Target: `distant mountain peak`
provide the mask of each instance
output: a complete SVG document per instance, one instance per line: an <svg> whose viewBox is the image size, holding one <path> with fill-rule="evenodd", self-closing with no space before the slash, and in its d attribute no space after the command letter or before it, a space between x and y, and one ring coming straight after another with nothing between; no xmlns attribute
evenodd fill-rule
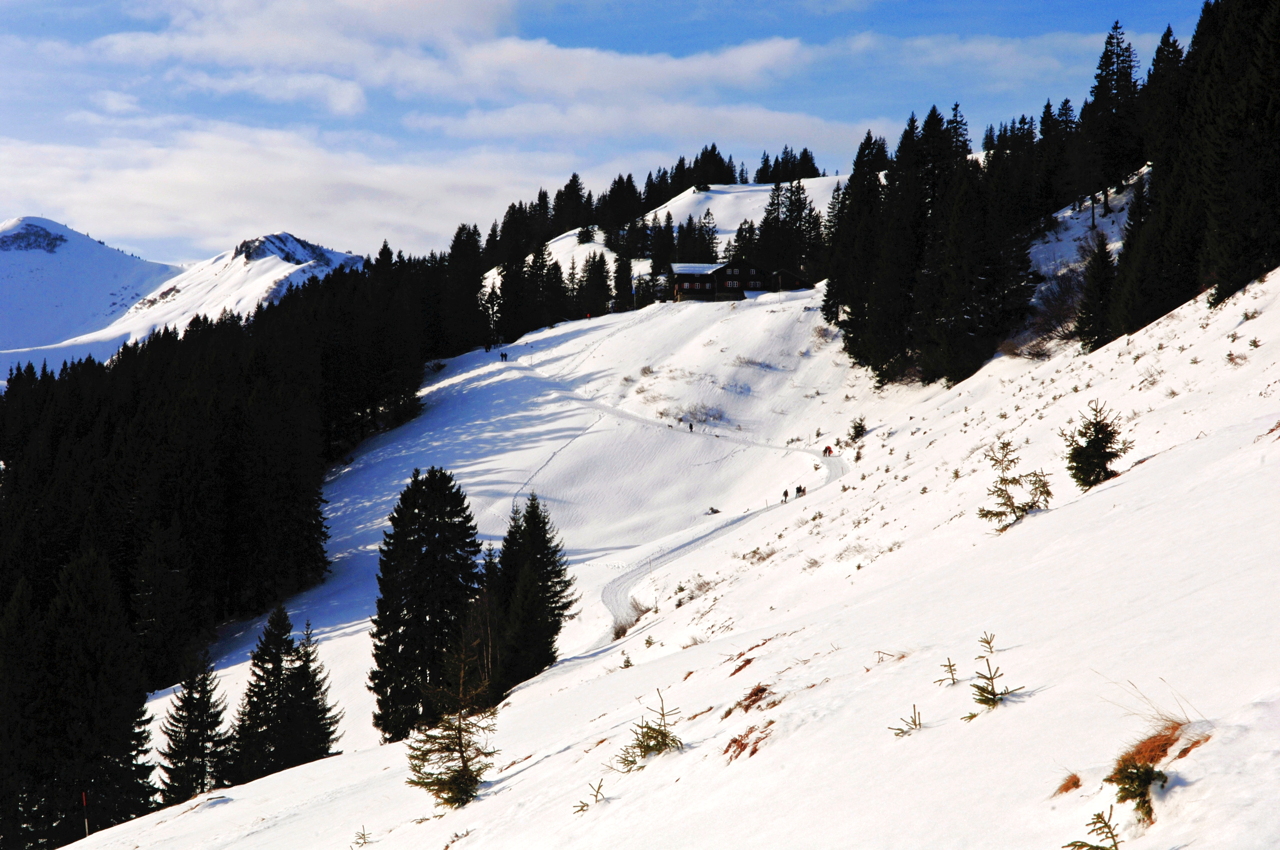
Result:
<svg viewBox="0 0 1280 850"><path fill-rule="evenodd" d="M58 247L67 241L66 237L60 234L52 232L46 228L28 221L23 221L19 227L0 236L0 251L31 251L42 250L50 254L55 253Z"/></svg>
<svg viewBox="0 0 1280 850"><path fill-rule="evenodd" d="M291 234L282 232L243 241L236 248L233 254L233 259L244 256L246 265L253 261L275 256L291 264L300 266L313 263L326 268L334 265L330 255L324 248L296 237Z"/></svg>

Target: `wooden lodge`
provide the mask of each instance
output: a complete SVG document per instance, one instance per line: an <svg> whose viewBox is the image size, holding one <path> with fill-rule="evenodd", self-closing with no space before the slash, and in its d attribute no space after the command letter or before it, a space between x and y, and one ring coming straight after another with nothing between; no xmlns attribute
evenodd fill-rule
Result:
<svg viewBox="0 0 1280 850"><path fill-rule="evenodd" d="M676 301L729 301L744 300L746 291L790 291L813 288L814 284L808 281L800 274L784 269L767 273L751 259L738 259L724 263L701 264L689 263L672 263L671 268L672 299Z"/></svg>

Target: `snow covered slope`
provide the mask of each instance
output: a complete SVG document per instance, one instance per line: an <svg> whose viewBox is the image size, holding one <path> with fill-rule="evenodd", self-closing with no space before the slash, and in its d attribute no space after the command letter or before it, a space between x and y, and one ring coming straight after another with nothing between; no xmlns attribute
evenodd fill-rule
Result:
<svg viewBox="0 0 1280 850"><path fill-rule="evenodd" d="M364 446L326 485L335 576L289 604L294 623L312 620L344 719L341 755L170 808L82 841L91 848L348 848L361 830L380 848L819 847L900 848L1058 847L1086 836L1088 819L1116 802L1113 786L1102 783L1120 752L1168 717L1185 723L1153 793L1156 823L1143 827L1127 803L1114 808L1126 849L1183 847L1271 848L1280 843L1280 637L1276 507L1280 502L1280 272L1211 311L1200 300L1088 356L1066 345L1042 361L998 357L957 387L875 386L867 375L851 370L818 313L822 289L721 304L666 304L542 330L509 347L511 363L480 351L454 359L423 388L424 415ZM561 529L582 599L561 640L562 661L513 693L498 715L496 766L475 802L458 811L437 810L426 793L408 787L404 745L377 746L366 682L379 541L386 517L413 468L438 464L457 474L486 539L499 538L512 503L535 489ZM1060 436L1095 398L1119 412L1135 446L1117 478L1083 494L1067 478ZM997 438L1014 442L1025 470L1043 468L1056 494L1051 506L1000 534L976 515L995 476L981 454ZM606 769L658 691L682 716L675 729L686 745L627 776ZM980 634L994 633L995 664L1015 697L968 722ZM217 648L223 689L234 706L261 621L230 629ZM610 641L614 617L634 599L653 608L619 642ZM870 429L862 444L822 453L860 415ZM916 708L924 726L905 738L891 733ZM957 684L937 684L948 658L957 664ZM800 483L810 494L780 505L781 492ZM166 691L151 702L158 719L172 700ZM605 800L593 802L587 786L603 779ZM1080 787L1054 795L1073 772Z"/></svg>
<svg viewBox="0 0 1280 850"><path fill-rule="evenodd" d="M26 217L0 222L0 351L53 344L105 326L119 317L146 294L183 271L178 267L149 262L112 248L46 218Z"/></svg>
<svg viewBox="0 0 1280 850"><path fill-rule="evenodd" d="M164 326L184 327L193 317L201 314L215 318L226 310L246 316L259 304L272 299L292 283L300 284L313 275L322 277L337 267L361 264L360 257L326 249L283 232L245 241L232 250L184 269L148 263L99 245L82 235L46 222L38 227L51 235L41 238L41 244L55 244L58 236L66 240L66 247L58 242L51 257L37 249L28 249L15 261L0 253L0 285L13 280L12 288L0 289L0 304L8 305L11 291L21 308L13 322L17 343L10 344L0 335L0 357L13 362L48 360L52 364L89 354L101 358L109 356L123 343L143 339ZM73 281L78 304L89 305L105 297L103 281L113 267L103 256L121 265L122 259L151 275L143 285L113 289L110 309L93 313L86 307L64 314L63 302L54 300L57 289L51 281ZM24 267L40 268L47 282L41 289L25 283ZM22 229L15 231L22 244L32 244L33 219L20 219ZM0 316L0 332L4 332L7 309ZM72 253L65 249L74 246L83 250Z"/></svg>

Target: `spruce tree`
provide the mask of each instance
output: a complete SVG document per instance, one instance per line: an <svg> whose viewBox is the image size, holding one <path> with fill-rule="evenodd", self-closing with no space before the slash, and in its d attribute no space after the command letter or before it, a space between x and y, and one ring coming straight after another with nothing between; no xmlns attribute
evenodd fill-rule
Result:
<svg viewBox="0 0 1280 850"><path fill-rule="evenodd" d="M575 602L562 545L550 520L536 494L531 494L517 523L514 513L500 559L503 589L511 594L504 610L504 641L499 657L499 674L494 693L500 694L543 671L556 661L556 641L567 613ZM508 552L508 539L515 550Z"/></svg>
<svg viewBox="0 0 1280 850"><path fill-rule="evenodd" d="M372 622L374 667L369 676L369 687L378 700L373 722L387 742L403 740L416 727L435 723L442 713L429 694L448 684L449 671L444 660L458 638L478 582L476 528L464 494L447 471L432 466L424 475L416 468L389 519L391 525L380 548L377 611Z"/></svg>
<svg viewBox="0 0 1280 850"><path fill-rule="evenodd" d="M160 785L161 798L166 805L179 803L224 784L230 767L232 735L222 729L226 701L218 694L212 661L206 652L200 656L197 669L181 683L181 691L160 729L167 739L166 747L158 751L165 763L160 766L164 776Z"/></svg>
<svg viewBox="0 0 1280 850"><path fill-rule="evenodd" d="M1115 277L1115 264L1109 249L1105 233L1101 229L1094 231L1084 268L1083 287L1078 312L1076 331L1086 351L1094 351L1116 337L1109 331L1108 318L1111 308L1112 293Z"/></svg>
<svg viewBox="0 0 1280 850"><path fill-rule="evenodd" d="M489 759L497 753L486 746L485 740L494 730L494 710L481 707L487 693L487 684L476 672L480 664L477 640L465 639L457 642L442 660L451 670L448 686L431 687L433 702L440 707L440 714L434 725L416 727L409 741L408 754L411 776L407 784L427 790L443 805L453 808L464 806L477 795L484 773L493 767Z"/></svg>
<svg viewBox="0 0 1280 850"><path fill-rule="evenodd" d="M1081 425L1073 432L1059 431L1067 446L1068 472L1081 490L1087 490L1117 475L1109 465L1131 450L1132 443L1119 437L1120 416L1111 414L1099 400L1090 402L1087 413L1081 413Z"/></svg>
<svg viewBox="0 0 1280 850"><path fill-rule="evenodd" d="M337 727L343 715L330 701L327 675L320 661L310 622L306 622L302 638L296 646L286 673L286 735L280 746L282 764L286 768L310 762L334 754L333 746L339 737Z"/></svg>
<svg viewBox="0 0 1280 850"><path fill-rule="evenodd" d="M282 745L288 736L288 686L289 666L295 647L291 634L292 624L283 605L278 605L271 613L250 658L250 679L237 712L234 730L234 780L238 783L248 782L283 769L286 765Z"/></svg>
<svg viewBox="0 0 1280 850"><path fill-rule="evenodd" d="M91 829L95 831L137 816L150 809L156 789L150 782L152 766L143 760L149 751L148 715L135 644L105 558L86 548L61 571L57 581L57 593L46 614L46 633L34 656L42 661L31 697L35 703L33 738L44 743L25 804L29 845L59 846L83 837L85 812L81 794L87 795Z"/></svg>

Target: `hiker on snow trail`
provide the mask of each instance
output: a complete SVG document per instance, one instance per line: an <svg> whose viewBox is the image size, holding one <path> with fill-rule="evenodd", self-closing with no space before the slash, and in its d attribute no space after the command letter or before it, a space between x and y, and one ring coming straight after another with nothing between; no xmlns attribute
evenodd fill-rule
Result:
<svg viewBox="0 0 1280 850"><path fill-rule="evenodd" d="M789 490L784 489L782 500L783 504L787 502L789 495Z"/></svg>

